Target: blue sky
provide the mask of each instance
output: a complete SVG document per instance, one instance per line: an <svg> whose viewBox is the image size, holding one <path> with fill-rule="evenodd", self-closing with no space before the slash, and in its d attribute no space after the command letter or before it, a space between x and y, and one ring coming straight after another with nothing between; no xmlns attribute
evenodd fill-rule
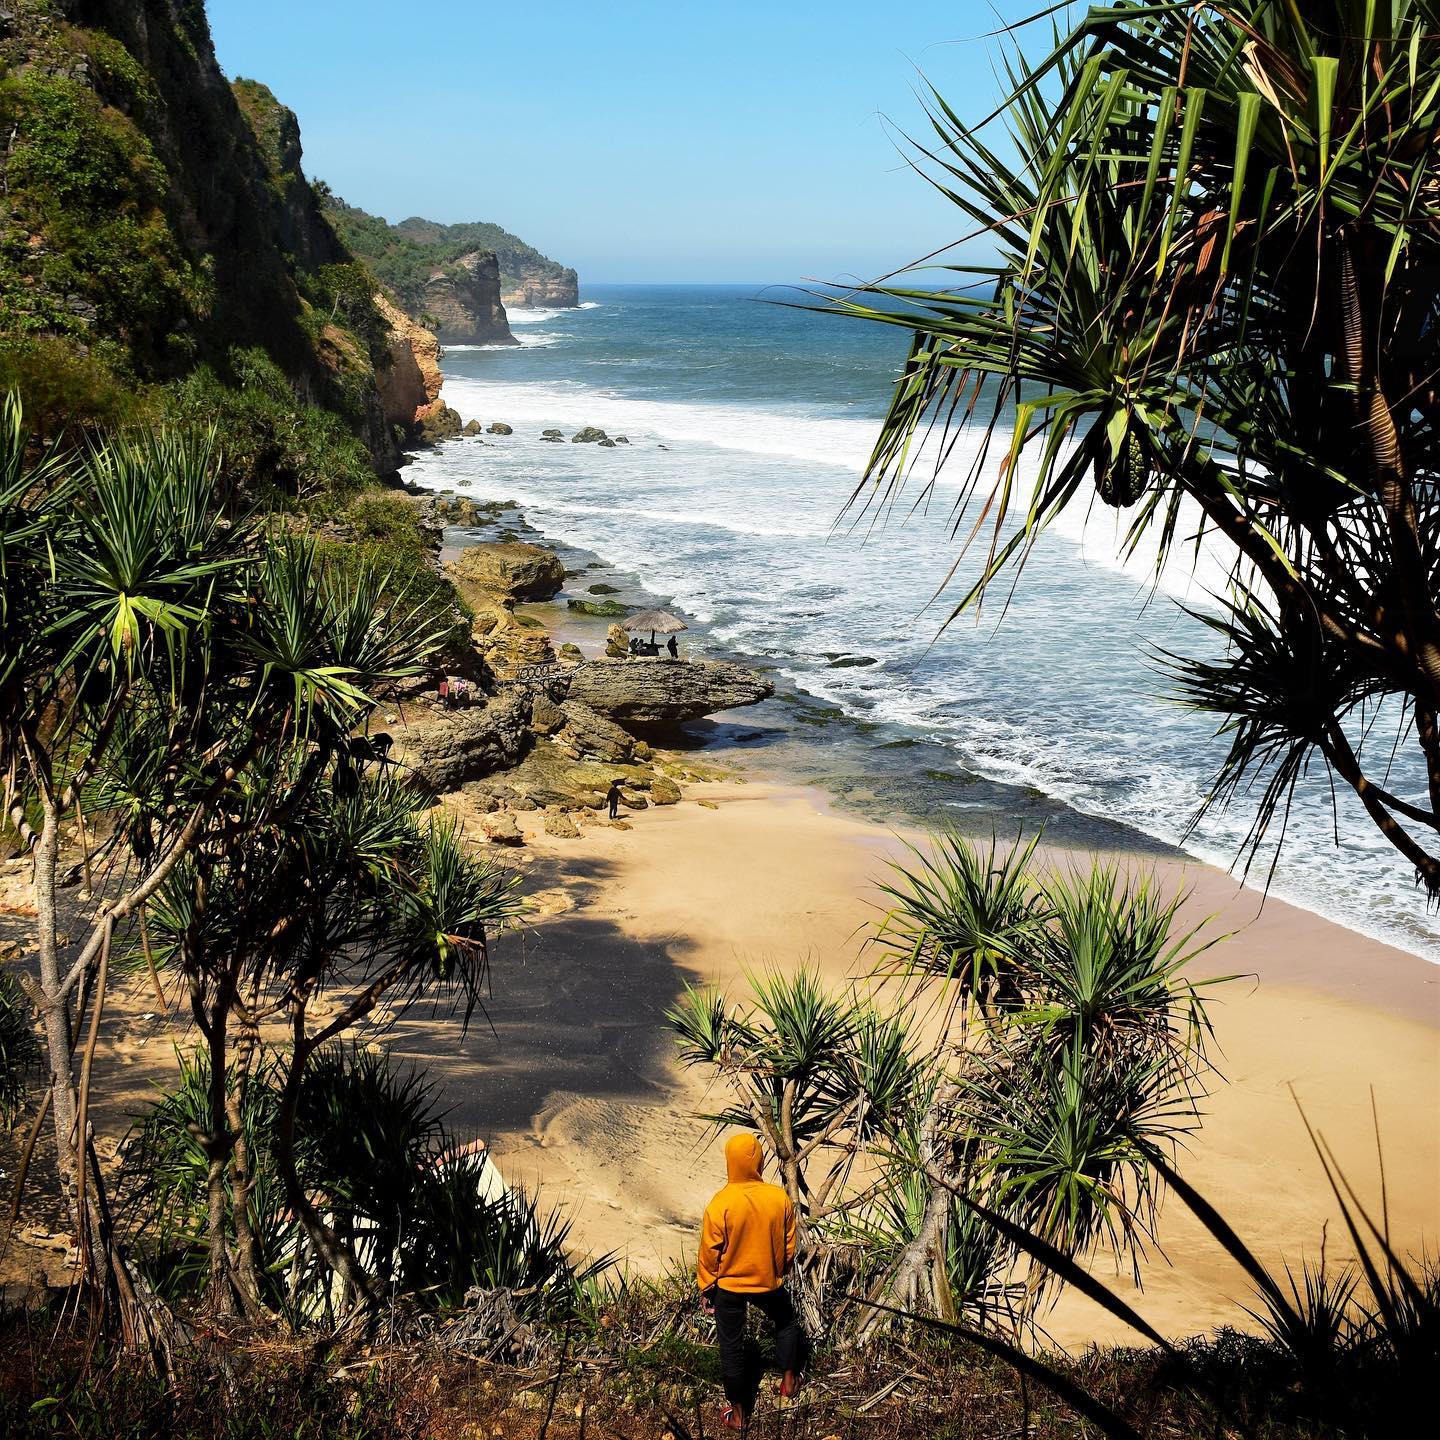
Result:
<svg viewBox="0 0 1440 1440"><path fill-rule="evenodd" d="M956 238L961 218L899 158L895 127L919 134L924 118L916 93L921 71L967 116L985 114L998 90L984 34L1002 13L1013 19L1041 7L1031 3L917 0L903 6L864 0L673 3L468 3L434 0L410 6L357 0L208 0L219 60L229 76L261 79L300 116L308 172L351 202L395 220L417 213L439 221L494 220L593 281L783 281L871 277Z"/></svg>

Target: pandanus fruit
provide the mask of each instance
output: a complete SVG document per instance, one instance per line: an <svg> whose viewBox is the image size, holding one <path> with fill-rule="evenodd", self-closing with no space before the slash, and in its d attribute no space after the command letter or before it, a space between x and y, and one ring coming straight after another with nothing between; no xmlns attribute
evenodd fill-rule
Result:
<svg viewBox="0 0 1440 1440"><path fill-rule="evenodd" d="M1096 458L1094 470L1096 490L1102 501L1115 508L1126 508L1136 503L1149 487L1153 476L1153 464L1149 448L1139 431L1132 425L1127 431L1120 445L1118 455L1108 454L1109 446Z"/></svg>

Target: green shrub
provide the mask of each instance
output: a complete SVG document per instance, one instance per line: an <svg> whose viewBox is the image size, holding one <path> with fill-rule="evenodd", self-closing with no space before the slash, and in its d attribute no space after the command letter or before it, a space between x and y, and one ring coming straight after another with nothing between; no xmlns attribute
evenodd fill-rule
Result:
<svg viewBox="0 0 1440 1440"><path fill-rule="evenodd" d="M168 388L168 417L181 425L217 426L226 474L247 497L269 503L313 502L322 496L352 493L374 480L366 448L336 412L301 403L283 372L261 348L235 349L228 353L224 376L206 364Z"/></svg>
<svg viewBox="0 0 1440 1440"><path fill-rule="evenodd" d="M74 344L50 335L0 337L0 394L12 390L19 392L27 421L38 435L49 438L65 430L112 429L143 419L147 400L134 381L104 362L97 351L82 355Z"/></svg>
<svg viewBox="0 0 1440 1440"><path fill-rule="evenodd" d="M6 175L8 200L15 216L0 261L0 305L12 330L48 330L77 335L124 334L136 349L171 371L184 365L192 352L179 321L208 303L208 280L182 256L161 207L169 180L150 143L129 117L103 103L90 87L64 76L28 72L0 80L0 127L12 137ZM134 83L135 76L121 67L114 78L117 89Z"/></svg>
<svg viewBox="0 0 1440 1440"><path fill-rule="evenodd" d="M446 633L441 658L446 665L459 663L470 654L470 633L473 615L450 581L434 564L431 539L425 532L415 508L401 495L373 488L355 499L337 518L347 538L321 540L322 561L343 573L358 573L368 565L379 565L391 573L394 589L408 588L413 599L423 604L430 625Z"/></svg>

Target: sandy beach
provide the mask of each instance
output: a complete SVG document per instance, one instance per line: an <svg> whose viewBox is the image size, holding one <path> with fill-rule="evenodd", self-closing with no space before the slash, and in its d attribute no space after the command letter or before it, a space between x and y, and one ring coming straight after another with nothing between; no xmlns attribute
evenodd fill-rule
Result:
<svg viewBox="0 0 1440 1440"><path fill-rule="evenodd" d="M495 946L493 1002L462 1041L451 1027L413 1016L392 1034L396 1049L445 1079L456 1124L487 1136L507 1180L540 1189L573 1217L575 1242L593 1252L614 1252L642 1271L689 1261L695 1217L721 1175L718 1144L699 1117L710 1101L698 1076L680 1071L662 1017L686 983L709 981L739 993L747 970L811 963L836 985L866 973L862 942L878 913L874 882L904 843L900 834L836 811L816 789L768 782L693 784L683 804L631 815L631 831L587 826L578 840L545 836L538 814L522 815L531 922ZM1161 865L1162 883L1192 890L1186 913L1234 934L1195 961L1194 975L1243 975L1209 994L1221 1073L1182 1168L1267 1261L1317 1256L1328 1223L1328 1254L1347 1248L1337 1212L1297 1111L1297 1101L1340 1158L1363 1200L1380 1211L1374 1114L1383 1140L1389 1223L1398 1250L1419 1252L1440 1237L1440 968L1274 900L1267 901L1213 868ZM1161 1215L1157 1248L1143 1268L1139 1308L1163 1331L1177 1335L1245 1321L1246 1279L1172 1199ZM1086 1300L1065 1299L1047 1324L1062 1345L1125 1337L1123 1329Z"/></svg>

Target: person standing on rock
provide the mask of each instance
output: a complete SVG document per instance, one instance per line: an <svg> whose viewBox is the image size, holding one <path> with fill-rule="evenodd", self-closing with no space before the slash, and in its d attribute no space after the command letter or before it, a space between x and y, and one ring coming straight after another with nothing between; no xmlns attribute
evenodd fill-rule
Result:
<svg viewBox="0 0 1440 1440"><path fill-rule="evenodd" d="M609 818L613 820L617 819L621 797L621 783L618 777L611 781L607 796L609 811Z"/></svg>
<svg viewBox="0 0 1440 1440"><path fill-rule="evenodd" d="M720 1419L724 1429L745 1430L758 1392L758 1376L747 1372L745 1349L747 1309L753 1303L775 1327L777 1360L782 1373L780 1395L793 1398L803 1382L801 1368L804 1336L783 1281L794 1263L796 1240L796 1213L785 1189L762 1180L764 1157L759 1140L752 1134L733 1135L725 1147L728 1182L707 1204L702 1221L696 1277L707 1310L715 1316L722 1382L727 1402Z"/></svg>

